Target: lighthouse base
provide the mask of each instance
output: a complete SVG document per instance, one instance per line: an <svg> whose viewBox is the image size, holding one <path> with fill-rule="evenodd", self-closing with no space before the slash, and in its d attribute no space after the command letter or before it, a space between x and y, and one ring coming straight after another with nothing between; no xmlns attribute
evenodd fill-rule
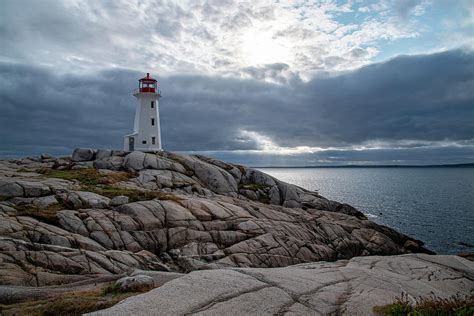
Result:
<svg viewBox="0 0 474 316"><path fill-rule="evenodd" d="M124 138L124 151L135 151L135 142L136 144L138 134L129 134L131 135L126 135Z"/></svg>
<svg viewBox="0 0 474 316"><path fill-rule="evenodd" d="M145 152L154 153L162 151L161 145L161 141L160 144L145 144L139 143L139 135L138 133L135 133L124 136L124 151L140 151Z"/></svg>

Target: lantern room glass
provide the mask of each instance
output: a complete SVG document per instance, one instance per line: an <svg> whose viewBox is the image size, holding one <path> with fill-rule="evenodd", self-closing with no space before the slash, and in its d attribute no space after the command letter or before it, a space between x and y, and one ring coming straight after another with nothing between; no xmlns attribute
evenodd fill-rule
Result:
<svg viewBox="0 0 474 316"><path fill-rule="evenodd" d="M139 82L139 86L140 92L150 92L154 93L156 91L157 87L157 83L155 82Z"/></svg>

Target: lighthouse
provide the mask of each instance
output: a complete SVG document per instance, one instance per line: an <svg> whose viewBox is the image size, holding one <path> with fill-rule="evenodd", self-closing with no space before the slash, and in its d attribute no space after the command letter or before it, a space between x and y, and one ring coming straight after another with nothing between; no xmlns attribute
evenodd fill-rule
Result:
<svg viewBox="0 0 474 316"><path fill-rule="evenodd" d="M146 77L139 79L139 84L138 88L134 90L134 95L137 99L133 133L129 134L124 137L124 151L139 151L152 152L162 150L159 111L159 101L161 94L158 88L158 82L147 73Z"/></svg>

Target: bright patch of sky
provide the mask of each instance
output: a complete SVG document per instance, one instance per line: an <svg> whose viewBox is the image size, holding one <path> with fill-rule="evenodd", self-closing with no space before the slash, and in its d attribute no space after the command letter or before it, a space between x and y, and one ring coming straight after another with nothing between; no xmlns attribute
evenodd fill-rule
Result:
<svg viewBox="0 0 474 316"><path fill-rule="evenodd" d="M233 150L233 152L244 152L265 155L288 155L311 154L328 151L355 151L378 150L390 149L393 150L411 148L438 147L438 148L449 147L467 147L474 148L474 142L470 141L449 141L445 140L439 141L400 140L396 141L373 140L364 142L362 144L343 147L324 147L300 146L290 147L280 146L274 142L271 138L253 131L242 130L240 134L242 140L247 141L254 142L258 149L254 150Z"/></svg>

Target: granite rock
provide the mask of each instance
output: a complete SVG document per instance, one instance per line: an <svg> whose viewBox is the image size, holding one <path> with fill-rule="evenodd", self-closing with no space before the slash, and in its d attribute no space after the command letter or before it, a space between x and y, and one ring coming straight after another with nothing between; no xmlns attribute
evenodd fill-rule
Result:
<svg viewBox="0 0 474 316"><path fill-rule="evenodd" d="M117 285L120 292L145 292L151 290L155 286L154 279L149 276L141 274L136 275L124 277L116 281L115 285Z"/></svg>
<svg viewBox="0 0 474 316"><path fill-rule="evenodd" d="M78 162L89 161L93 160L95 155L95 151L92 149L76 148L78 149L75 149L72 155L72 161Z"/></svg>
<svg viewBox="0 0 474 316"><path fill-rule="evenodd" d="M144 294L129 298L108 309L96 312L88 315L186 315L190 314L207 315L287 315L372 315L374 307L392 303L395 298L405 292L411 300L417 297L428 297L432 295L443 298L458 294L462 296L472 296L474 287L474 262L455 256L435 256L413 254L409 255L361 257L333 262L310 263L273 269L250 268L240 269L223 269L212 271L196 271L167 283L161 287Z"/></svg>
<svg viewBox="0 0 474 316"><path fill-rule="evenodd" d="M114 196L110 201L110 205L113 206L118 206L129 203L129 198L126 196Z"/></svg>
<svg viewBox="0 0 474 316"><path fill-rule="evenodd" d="M391 255L427 251L421 242L388 228L369 221L361 212L350 206L326 199L317 193L278 180L258 170L223 162L209 157L180 155L168 152L150 153L84 149L76 149L71 160L46 156L0 162L0 284L36 286L60 284L101 276L121 274L134 269L185 272L207 269L230 268L274 268L318 261L332 261L370 255ZM96 188L73 175L93 166L99 169L99 175L108 181L99 181ZM66 180L48 177L43 171L61 169L57 176L72 174Z"/></svg>

